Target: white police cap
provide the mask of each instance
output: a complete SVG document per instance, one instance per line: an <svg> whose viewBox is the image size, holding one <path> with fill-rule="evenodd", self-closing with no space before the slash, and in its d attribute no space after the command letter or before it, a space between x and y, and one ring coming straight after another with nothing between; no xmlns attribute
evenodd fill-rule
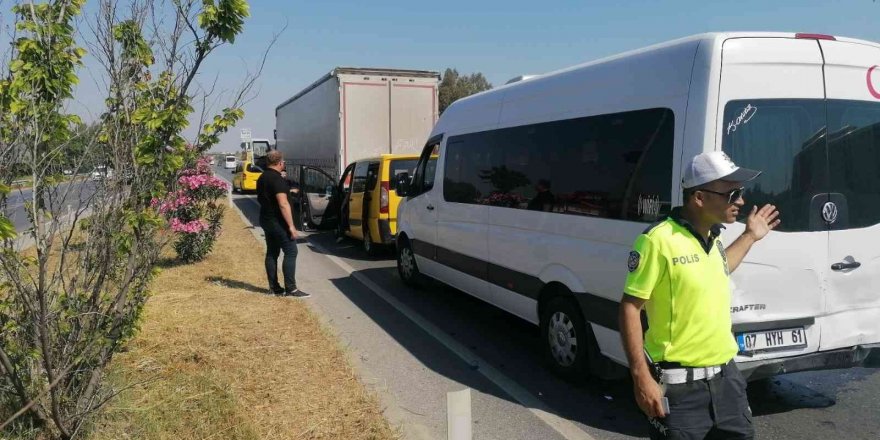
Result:
<svg viewBox="0 0 880 440"><path fill-rule="evenodd" d="M694 157L690 163L685 165L682 187L686 189L692 188L717 180L722 180L736 182L745 182L750 181L759 176L762 172L745 168L739 167L722 151L713 151L700 154Z"/></svg>

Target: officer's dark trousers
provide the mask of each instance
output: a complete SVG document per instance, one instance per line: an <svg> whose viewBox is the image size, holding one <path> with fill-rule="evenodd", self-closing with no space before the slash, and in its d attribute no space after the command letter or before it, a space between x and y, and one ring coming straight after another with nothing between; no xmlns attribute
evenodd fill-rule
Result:
<svg viewBox="0 0 880 440"><path fill-rule="evenodd" d="M752 417L746 394L746 382L733 361L722 367L722 372L709 380L701 380L683 384L667 385L666 396L669 400L670 412L666 418L650 420L651 439L689 440L706 439L718 440L725 439L754 439L755 433L752 424Z"/></svg>
<svg viewBox="0 0 880 440"><path fill-rule="evenodd" d="M284 290L291 292L297 288L295 279L297 250L296 241L290 237L289 232L276 220L261 220L261 226L264 231L267 249L265 260L265 265L268 281L270 288L277 291L281 289L277 276L277 263L280 252L283 251L284 255L282 265L282 270L284 278Z"/></svg>

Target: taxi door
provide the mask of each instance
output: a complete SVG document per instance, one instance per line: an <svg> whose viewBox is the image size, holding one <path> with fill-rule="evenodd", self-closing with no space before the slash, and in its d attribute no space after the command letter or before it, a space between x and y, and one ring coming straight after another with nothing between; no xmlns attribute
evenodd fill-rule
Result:
<svg viewBox="0 0 880 440"><path fill-rule="evenodd" d="M233 172L232 182L233 190L242 190L242 168L241 164L237 164Z"/></svg>
<svg viewBox="0 0 880 440"><path fill-rule="evenodd" d="M302 213L304 220L309 222L313 227L329 227L336 218L335 212L330 206L331 199L335 192L335 180L326 172L318 168L307 166L303 166L300 170L300 189L301 193Z"/></svg>
<svg viewBox="0 0 880 440"><path fill-rule="evenodd" d="M356 163L353 173L351 188L349 196L349 235L354 238L359 239L363 239L364 207L364 200L368 177L369 162L364 161Z"/></svg>

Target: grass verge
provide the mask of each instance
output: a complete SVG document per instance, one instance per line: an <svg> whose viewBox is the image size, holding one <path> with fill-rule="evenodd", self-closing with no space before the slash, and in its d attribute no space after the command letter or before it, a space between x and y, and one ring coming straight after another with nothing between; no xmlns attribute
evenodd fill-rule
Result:
<svg viewBox="0 0 880 440"><path fill-rule="evenodd" d="M225 214L224 229L211 256L199 264L166 267L155 281L139 333L126 352L116 356L108 373L111 385L123 390L103 411L88 438L95 439L386 439L400 436L389 426L376 397L360 383L338 342L301 301L265 295L261 247L238 215L230 209Z"/></svg>

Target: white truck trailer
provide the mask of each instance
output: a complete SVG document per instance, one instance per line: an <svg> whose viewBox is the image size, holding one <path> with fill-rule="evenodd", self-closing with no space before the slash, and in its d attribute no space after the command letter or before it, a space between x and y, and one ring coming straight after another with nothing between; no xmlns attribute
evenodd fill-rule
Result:
<svg viewBox="0 0 880 440"><path fill-rule="evenodd" d="M276 145L290 165L302 165L322 169L335 178L339 177L346 165L360 159L386 154L418 154L423 146L438 117L438 98L439 72L429 71L371 68L338 67L276 107Z"/></svg>

